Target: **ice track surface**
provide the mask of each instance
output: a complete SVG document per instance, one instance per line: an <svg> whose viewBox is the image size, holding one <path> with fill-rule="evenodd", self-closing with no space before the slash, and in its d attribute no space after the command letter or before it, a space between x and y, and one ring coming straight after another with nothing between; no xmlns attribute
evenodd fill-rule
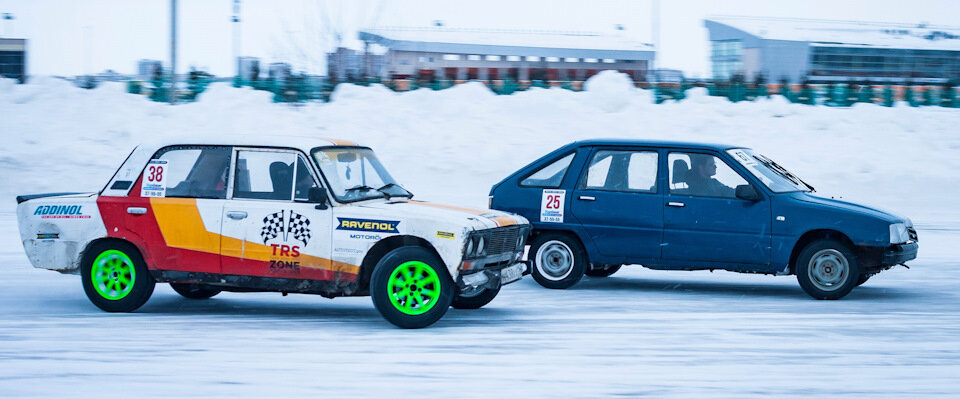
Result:
<svg viewBox="0 0 960 399"><path fill-rule="evenodd" d="M794 277L755 276L722 272L662 272L631 266L609 278L585 279L571 290L542 289L529 277L504 289L498 298L482 310L453 310L430 329L401 330L382 320L367 297L328 300L318 296L265 293L225 293L206 301L187 300L162 283L145 306L133 314L109 314L94 307L84 296L79 277L31 268L19 244L13 214L3 213L0 222L0 397L210 397L347 396L418 395L487 396L499 392L528 397L664 396L701 397L881 397L954 396L960 387L960 262L951 246L960 240L960 226L920 226L921 255L910 267L883 272L840 301L816 301L803 294Z"/></svg>

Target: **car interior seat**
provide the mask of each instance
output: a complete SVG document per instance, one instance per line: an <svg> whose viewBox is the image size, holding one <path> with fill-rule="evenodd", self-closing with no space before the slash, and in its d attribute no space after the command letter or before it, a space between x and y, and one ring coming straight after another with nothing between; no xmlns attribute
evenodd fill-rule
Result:
<svg viewBox="0 0 960 399"><path fill-rule="evenodd" d="M269 171L273 189L273 193L271 199L275 199L279 200L290 199L293 180L293 164L288 164L281 161L277 161L270 164Z"/></svg>
<svg viewBox="0 0 960 399"><path fill-rule="evenodd" d="M681 159L677 159L673 162L671 182L670 186L672 190L670 191L679 192L687 191L687 177L690 172L690 168L686 160Z"/></svg>

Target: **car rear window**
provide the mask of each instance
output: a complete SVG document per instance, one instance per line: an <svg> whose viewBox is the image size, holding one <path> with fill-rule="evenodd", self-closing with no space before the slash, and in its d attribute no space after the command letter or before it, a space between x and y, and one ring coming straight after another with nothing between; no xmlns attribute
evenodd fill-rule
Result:
<svg viewBox="0 0 960 399"><path fill-rule="evenodd" d="M520 182L520 186L529 187L554 188L559 187L567 170L573 159L575 153L571 153L541 168Z"/></svg>

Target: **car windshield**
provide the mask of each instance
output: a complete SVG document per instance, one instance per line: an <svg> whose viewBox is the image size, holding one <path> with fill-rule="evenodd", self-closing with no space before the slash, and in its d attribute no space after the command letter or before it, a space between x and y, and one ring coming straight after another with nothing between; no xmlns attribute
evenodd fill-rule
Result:
<svg viewBox="0 0 960 399"><path fill-rule="evenodd" d="M801 180L801 179L770 159L749 149L738 148L726 151L742 165L771 190L778 193L801 191L816 191L813 187Z"/></svg>
<svg viewBox="0 0 960 399"><path fill-rule="evenodd" d="M312 155L326 178L334 195L342 202L350 202L375 198L410 197L414 195L402 187L392 178L371 149L358 147L319 147L312 150Z"/></svg>

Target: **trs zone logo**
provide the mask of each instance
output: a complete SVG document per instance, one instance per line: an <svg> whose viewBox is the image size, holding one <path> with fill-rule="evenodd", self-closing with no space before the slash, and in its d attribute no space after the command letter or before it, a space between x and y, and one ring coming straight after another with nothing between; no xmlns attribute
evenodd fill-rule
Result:
<svg viewBox="0 0 960 399"><path fill-rule="evenodd" d="M311 238L311 233L309 228L310 222L308 218L293 211L282 210L267 216L263 219L263 226L260 233L264 243L265 244L272 239L279 237L285 242L291 239L302 242L305 247Z"/></svg>
<svg viewBox="0 0 960 399"><path fill-rule="evenodd" d="M371 220L365 219L343 218L338 218L339 222L337 229L339 230L362 231L371 232L394 233L398 233L397 226L400 222L398 221Z"/></svg>
<svg viewBox="0 0 960 399"><path fill-rule="evenodd" d="M39 206L32 215L41 216L42 219L87 219L91 218L91 215L86 215L82 214L82 205L50 205L46 206Z"/></svg>

